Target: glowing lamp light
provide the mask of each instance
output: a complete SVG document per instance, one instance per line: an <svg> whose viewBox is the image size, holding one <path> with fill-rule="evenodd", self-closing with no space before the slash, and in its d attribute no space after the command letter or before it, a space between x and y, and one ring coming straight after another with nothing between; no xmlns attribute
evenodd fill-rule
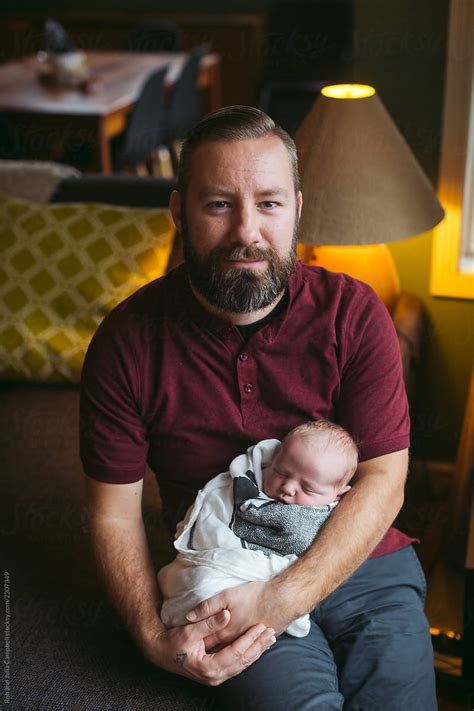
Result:
<svg viewBox="0 0 474 711"><path fill-rule="evenodd" d="M342 99L357 99L369 97L376 93L374 88L370 85L358 84L339 84L337 85L330 85L323 88L322 87L321 94L329 98Z"/></svg>

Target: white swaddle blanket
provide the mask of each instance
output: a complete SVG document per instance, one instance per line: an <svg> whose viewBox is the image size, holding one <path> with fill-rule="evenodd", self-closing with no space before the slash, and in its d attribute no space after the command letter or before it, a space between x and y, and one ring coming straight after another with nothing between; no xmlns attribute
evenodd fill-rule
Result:
<svg viewBox="0 0 474 711"><path fill-rule="evenodd" d="M158 572L158 580L164 601L160 613L162 621L168 626L178 626L188 623L184 615L202 601L230 587L252 581L266 581L277 575L298 559L296 554L291 553L284 555L266 553L262 550L251 550L243 546L247 544L233 532L230 526L234 516L234 481L238 478L245 488L247 481L250 494L257 492L257 497L248 499L239 507L243 511L251 509L256 510L273 501L263 493L263 483L262 468L271 462L276 449L280 444L279 440L271 439L261 441L233 460L228 471L220 474L211 480L200 490L192 507L185 518L183 530L173 544L178 552L176 559ZM307 636L310 628L309 614L306 614L291 623L285 632L297 637ZM313 531L314 536L335 505L331 504L324 507L298 507L298 509L307 509L314 522L320 519L319 524ZM254 484L249 477L253 472ZM288 509L297 507L290 505Z"/></svg>

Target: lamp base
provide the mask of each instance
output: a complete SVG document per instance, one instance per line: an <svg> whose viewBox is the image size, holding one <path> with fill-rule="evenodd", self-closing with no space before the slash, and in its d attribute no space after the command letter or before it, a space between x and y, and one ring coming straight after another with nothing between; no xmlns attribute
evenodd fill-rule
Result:
<svg viewBox="0 0 474 711"><path fill-rule="evenodd" d="M320 266L335 272L342 272L354 277L370 285L391 312L394 307L400 294L400 284L394 260L386 244L374 245L342 246L322 246L314 247L302 244L298 248L298 257L312 266Z"/></svg>

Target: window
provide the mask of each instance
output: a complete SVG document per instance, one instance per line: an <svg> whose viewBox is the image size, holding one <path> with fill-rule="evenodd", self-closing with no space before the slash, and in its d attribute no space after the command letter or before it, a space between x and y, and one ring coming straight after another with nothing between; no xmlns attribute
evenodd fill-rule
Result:
<svg viewBox="0 0 474 711"><path fill-rule="evenodd" d="M440 177L438 194L446 213L446 217L435 230L434 235L430 290L433 295L462 298L474 298L474 82L474 55L472 38L474 34L474 4L463 0L451 0L446 70Z"/></svg>

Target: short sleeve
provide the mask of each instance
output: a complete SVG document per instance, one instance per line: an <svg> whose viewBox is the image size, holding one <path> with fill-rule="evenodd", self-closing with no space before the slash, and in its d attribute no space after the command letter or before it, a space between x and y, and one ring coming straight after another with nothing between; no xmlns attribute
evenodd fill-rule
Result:
<svg viewBox="0 0 474 711"><path fill-rule="evenodd" d="M348 310L342 341L343 346L340 391L337 407L337 421L351 433L358 446L361 461L404 449L409 447L409 415L398 340L392 320L386 308L368 286L352 303L352 308Z"/></svg>
<svg viewBox="0 0 474 711"><path fill-rule="evenodd" d="M109 483L130 483L140 480L144 474L148 448L144 423L139 411L139 388L138 371L132 345L133 340L112 312L101 325L92 340L87 353L81 377L80 410L80 454L85 474L95 479Z"/></svg>

